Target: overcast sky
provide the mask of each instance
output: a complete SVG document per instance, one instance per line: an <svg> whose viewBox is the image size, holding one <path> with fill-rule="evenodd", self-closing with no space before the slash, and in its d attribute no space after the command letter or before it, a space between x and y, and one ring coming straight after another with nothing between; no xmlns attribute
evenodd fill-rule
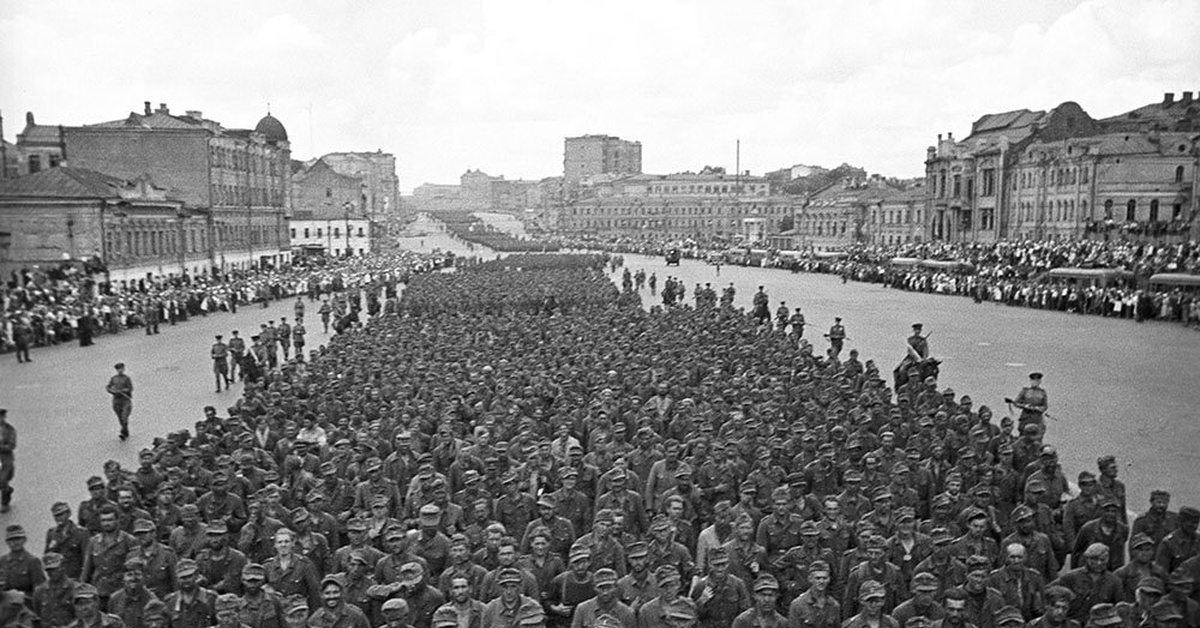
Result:
<svg viewBox="0 0 1200 628"><path fill-rule="evenodd" d="M427 182L454 183L468 167L514 179L561 175L563 137L597 132L642 141L644 171L658 173L697 170L707 164L734 167L736 139L742 139L741 166L757 174L798 163L835 166L845 161L888 176L917 176L923 171L924 150L943 132L967 136L971 122L983 114L1022 108L1047 109L1072 99L1097 118L1161 100L1163 92L1200 91L1200 3L1195 0L815 1L608 0L374 1L110 1L0 0L0 105L11 142L32 110L40 123L75 125L123 118L147 100L167 103L173 112L195 109L229 127L252 127L268 108L287 126L296 159L335 151L380 149L396 154L402 190Z"/></svg>

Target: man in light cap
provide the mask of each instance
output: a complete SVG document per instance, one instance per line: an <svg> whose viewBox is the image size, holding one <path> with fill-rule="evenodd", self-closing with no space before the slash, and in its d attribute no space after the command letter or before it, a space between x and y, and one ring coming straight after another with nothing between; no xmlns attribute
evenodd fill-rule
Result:
<svg viewBox="0 0 1200 628"><path fill-rule="evenodd" d="M41 560L27 551L25 547L27 538L23 526L13 524L6 527L5 539L9 552L0 557L0 576L3 580L7 589L14 589L20 591L28 596L32 594L35 588L46 580Z"/></svg>
<svg viewBox="0 0 1200 628"><path fill-rule="evenodd" d="M867 580L860 585L857 593L859 612L844 622L841 628L865 628L869 627L888 628L899 628L897 621L883 612L886 595L883 584L873 580Z"/></svg>
<svg viewBox="0 0 1200 628"><path fill-rule="evenodd" d="M135 627L143 625L144 607L151 601L161 599L144 585L144 575L145 563L141 557L131 555L126 561L123 577L123 587L112 594L107 605L108 612L121 618L125 625Z"/></svg>
<svg viewBox="0 0 1200 628"><path fill-rule="evenodd" d="M73 589L78 583L67 575L63 567L63 555L53 552L47 552L42 558L47 580L34 589L32 600L32 606L41 620L43 626L65 626L75 618L72 602Z"/></svg>
<svg viewBox="0 0 1200 628"><path fill-rule="evenodd" d="M899 604L891 614L900 626L907 626L909 621L915 617L920 617L931 623L944 618L946 614L943 606L935 600L935 596L939 589L939 582L933 574L926 572L919 572L914 575L911 582L911 589L913 597Z"/></svg>
<svg viewBox="0 0 1200 628"><path fill-rule="evenodd" d="M229 593L218 595L214 604L214 608L216 619L216 628L240 628L241 624L240 620L241 600L237 595Z"/></svg>
<svg viewBox="0 0 1200 628"><path fill-rule="evenodd" d="M244 565L240 574L242 588L241 605L239 613L241 623L250 628L279 628L283 620L283 598L273 590L265 588L266 572L262 565L254 563Z"/></svg>
<svg viewBox="0 0 1200 628"><path fill-rule="evenodd" d="M346 586L345 579L339 574L326 575L321 581L320 586L321 606L309 617L309 626L320 627L320 626L346 628L371 628L370 622L362 611L356 606L346 603L344 598Z"/></svg>
<svg viewBox="0 0 1200 628"><path fill-rule="evenodd" d="M1022 503L1013 509L1010 516L1010 520L1015 530L1002 540L1002 545L1007 547L1014 543L1020 544L1027 549L1026 566L1037 572L1048 581L1056 577L1059 570L1059 564L1054 554L1052 545L1049 536L1035 529L1035 513L1033 509Z"/></svg>
<svg viewBox="0 0 1200 628"><path fill-rule="evenodd" d="M604 615L608 615L618 618L624 628L635 628L637 624L634 613L631 608L618 600L617 575L613 569L603 568L596 571L593 575L593 584L595 592L595 597L584 601L577 606L573 614L572 628L585 628L593 625L597 617Z"/></svg>
<svg viewBox="0 0 1200 628"><path fill-rule="evenodd" d="M807 566L809 588L789 604L788 615L790 625L808 628L838 628L841 620L841 606L829 593L832 571L830 563L819 559Z"/></svg>
<svg viewBox="0 0 1200 628"><path fill-rule="evenodd" d="M1108 548L1104 544L1094 543L1085 550L1083 565L1066 572L1051 584L1064 586L1075 594L1068 613L1070 618L1082 623L1087 622L1089 610L1095 605L1103 603L1114 604L1122 601L1122 586L1120 580L1108 570Z"/></svg>
<svg viewBox="0 0 1200 628"><path fill-rule="evenodd" d="M425 560L430 573L440 574L444 569L448 561L450 549L450 540L440 528L442 510L434 504L426 504L418 510L418 524L420 532L414 543L413 552Z"/></svg>
<svg viewBox="0 0 1200 628"><path fill-rule="evenodd" d="M195 560L205 585L218 593L242 593L241 577L248 560L243 552L229 546L228 528L226 524L220 521L207 524L204 528L206 547L197 553Z"/></svg>
<svg viewBox="0 0 1200 628"><path fill-rule="evenodd" d="M500 595L483 606L480 624L481 628L504 627L518 625L524 608L532 605L541 606L537 600L521 594L522 581L521 574L515 569L509 568L501 571L498 578L498 584L500 588ZM547 598L547 605L552 604ZM559 617L564 617L560 612Z"/></svg>
<svg viewBox="0 0 1200 628"><path fill-rule="evenodd" d="M208 628L215 623L215 602L217 594L211 590L200 586L198 567L196 561L185 559L177 562L175 569L175 580L178 588L163 599L168 611L172 628Z"/></svg>
<svg viewBox="0 0 1200 628"><path fill-rule="evenodd" d="M391 598L382 604L380 611L386 623L387 628L412 628L412 624L407 621L409 613L409 607L407 602L402 598Z"/></svg>
<svg viewBox="0 0 1200 628"><path fill-rule="evenodd" d="M732 628L778 627L787 625L787 618L777 612L776 608L779 592L779 586L776 578L767 572L757 577L753 585L753 591L754 603L752 607L744 611L735 618L732 624Z"/></svg>
<svg viewBox="0 0 1200 628"><path fill-rule="evenodd" d="M78 578L82 569L84 553L89 540L89 532L71 520L71 507L65 502L57 502L51 506L51 513L55 522L55 526L47 530L45 547L47 552L59 553L63 558L62 569L66 576L73 579Z"/></svg>
<svg viewBox="0 0 1200 628"><path fill-rule="evenodd" d="M124 628L123 623L119 617L100 611L98 590L90 584L82 583L75 588L72 598L76 620L68 624L68 628Z"/></svg>
<svg viewBox="0 0 1200 628"><path fill-rule="evenodd" d="M310 613L310 609L309 604L303 596L295 595L284 599L281 605L284 623L280 628L307 628L307 623Z"/></svg>
<svg viewBox="0 0 1200 628"><path fill-rule="evenodd" d="M554 577L547 588L544 602L549 615L549 624L554 625L567 625L569 619L577 606L584 601L593 597L595 593L592 578L593 574L590 548L581 541L572 546L568 556L568 569Z"/></svg>
<svg viewBox="0 0 1200 628"><path fill-rule="evenodd" d="M881 586L885 592L885 601L880 611L884 613L890 613L900 601L908 597L907 585L899 568L887 560L887 542L882 536L875 534L867 538L866 548L867 560L853 567L847 576L842 606L844 615L853 615L859 612L859 603L861 599L859 589L866 581L872 581Z"/></svg>
<svg viewBox="0 0 1200 628"><path fill-rule="evenodd" d="M730 558L728 550L723 545L710 550L708 557L708 573L702 578L697 579L691 588L690 598L695 601L701 626L713 628L730 625L735 618L751 606L752 601L745 583L738 577L729 573Z"/></svg>
<svg viewBox="0 0 1200 628"><path fill-rule="evenodd" d="M577 537L573 524L567 519L556 514L556 505L554 499L549 495L544 495L536 501L540 517L528 523L521 540L520 549L521 553L528 553L532 539L532 534L536 529L543 528L549 532L550 543L550 551L560 555L565 554Z"/></svg>

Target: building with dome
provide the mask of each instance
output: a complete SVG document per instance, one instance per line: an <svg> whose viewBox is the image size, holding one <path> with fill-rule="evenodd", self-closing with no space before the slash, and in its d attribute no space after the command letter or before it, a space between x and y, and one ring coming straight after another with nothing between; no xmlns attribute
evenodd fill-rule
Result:
<svg viewBox="0 0 1200 628"><path fill-rule="evenodd" d="M55 127L61 135L61 165L93 171L124 180L151 179L168 197L181 200L186 213L205 217L201 224L191 223L188 231L167 236L185 258L197 254L207 257L206 272L284 265L291 260L289 225L291 152L285 125L268 112L252 129L228 128L194 110L173 114L164 102L155 109L146 101L142 112L131 112L123 118L94 124ZM119 230L132 230L133 239L160 236L138 232L145 227L126 220L107 227ZM115 238L125 243L124 233ZM162 274L174 274L167 267ZM119 247L109 253L121 254Z"/></svg>

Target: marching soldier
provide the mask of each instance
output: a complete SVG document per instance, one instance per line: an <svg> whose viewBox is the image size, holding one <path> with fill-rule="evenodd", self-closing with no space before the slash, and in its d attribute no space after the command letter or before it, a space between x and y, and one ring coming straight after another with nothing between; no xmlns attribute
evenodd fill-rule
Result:
<svg viewBox="0 0 1200 628"><path fill-rule="evenodd" d="M831 327L829 332L824 336L830 341L830 356L835 359L837 358L843 348L846 337L845 329L841 322L843 320L839 317L835 317L835 323Z"/></svg>
<svg viewBox="0 0 1200 628"><path fill-rule="evenodd" d="M210 350L210 355L213 361L213 371L216 383L216 392L221 392L222 381L225 385L227 391L230 383L228 358L229 352L229 347L222 340L222 335L215 335L215 341Z"/></svg>

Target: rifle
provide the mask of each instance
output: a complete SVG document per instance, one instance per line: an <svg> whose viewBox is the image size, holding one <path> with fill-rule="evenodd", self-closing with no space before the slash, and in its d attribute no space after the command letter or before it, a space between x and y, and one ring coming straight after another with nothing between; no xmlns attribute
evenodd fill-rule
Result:
<svg viewBox="0 0 1200 628"><path fill-rule="evenodd" d="M1022 403L1016 401L1011 398L1005 397L1004 402L1009 405L1010 414L1012 406L1016 406L1018 409L1038 412L1049 419L1057 421L1059 419L1045 410L1039 410Z"/></svg>

